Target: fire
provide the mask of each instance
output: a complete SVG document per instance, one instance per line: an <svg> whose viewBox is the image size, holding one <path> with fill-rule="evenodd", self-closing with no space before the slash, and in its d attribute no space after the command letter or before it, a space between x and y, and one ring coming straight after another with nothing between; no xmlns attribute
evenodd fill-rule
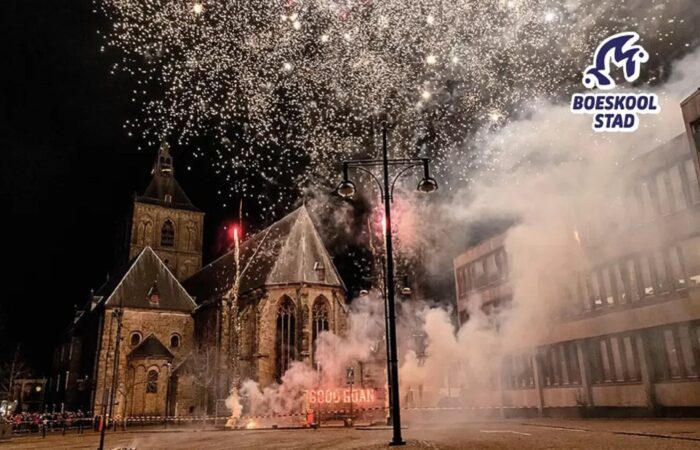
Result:
<svg viewBox="0 0 700 450"><path fill-rule="evenodd" d="M251 420L246 426L246 429L255 429L257 426L255 422L256 421Z"/></svg>

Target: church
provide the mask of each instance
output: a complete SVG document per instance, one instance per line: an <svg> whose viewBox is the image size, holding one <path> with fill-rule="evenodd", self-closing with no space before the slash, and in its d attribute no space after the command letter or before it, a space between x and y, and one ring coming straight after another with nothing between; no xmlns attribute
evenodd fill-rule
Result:
<svg viewBox="0 0 700 450"><path fill-rule="evenodd" d="M293 360L312 364L316 338L322 332L328 330L341 334L347 324L346 289L304 205L242 242L237 247L202 268L202 249L204 213L194 206L175 178L173 159L167 144L162 144L153 167L152 179L142 195L135 196L129 213L124 260L101 287L92 292L85 305L77 310L63 342L54 353L53 370L47 386L47 407L49 411L89 411L114 417L139 416L226 414L224 402L232 387L244 379L253 379L266 386L279 380Z"/></svg>

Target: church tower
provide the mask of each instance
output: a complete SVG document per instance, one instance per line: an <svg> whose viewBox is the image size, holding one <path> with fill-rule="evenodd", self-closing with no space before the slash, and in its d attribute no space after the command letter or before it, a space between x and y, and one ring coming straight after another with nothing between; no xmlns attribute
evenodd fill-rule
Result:
<svg viewBox="0 0 700 450"><path fill-rule="evenodd" d="M201 268L202 262L203 213L193 205L175 178L173 161L168 144L163 141L152 170L152 179L142 196L135 196L130 226L129 255L130 260L137 256L147 246L151 247L177 278L182 281Z"/></svg>

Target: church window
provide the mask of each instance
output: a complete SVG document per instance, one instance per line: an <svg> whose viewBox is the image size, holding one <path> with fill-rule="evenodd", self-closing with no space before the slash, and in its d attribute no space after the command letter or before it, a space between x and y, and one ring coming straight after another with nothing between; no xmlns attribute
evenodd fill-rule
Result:
<svg viewBox="0 0 700 450"><path fill-rule="evenodd" d="M187 226L187 247L189 251L197 251L197 229L196 225L192 222Z"/></svg>
<svg viewBox="0 0 700 450"><path fill-rule="evenodd" d="M181 339L179 335L175 333L171 335L170 340L170 344L171 348L179 348L181 343Z"/></svg>
<svg viewBox="0 0 700 450"><path fill-rule="evenodd" d="M154 369L149 370L147 375L146 392L149 393L157 393L158 387L158 371Z"/></svg>
<svg viewBox="0 0 700 450"><path fill-rule="evenodd" d="M278 381L290 366L296 355L296 328L294 307L294 303L287 297L283 297L278 310L276 325L276 337L275 341L276 359L275 371Z"/></svg>
<svg viewBox="0 0 700 450"><path fill-rule="evenodd" d="M172 203L172 195L168 194L165 194L164 199L165 203L170 204Z"/></svg>
<svg viewBox="0 0 700 450"><path fill-rule="evenodd" d="M139 224L137 230L136 241L137 239L137 244L142 245L148 245L152 244L152 232L153 228L151 220L142 220Z"/></svg>
<svg viewBox="0 0 700 450"><path fill-rule="evenodd" d="M175 242L175 229L173 224L171 220L166 220L163 225L161 229L161 246L166 247L173 247Z"/></svg>
<svg viewBox="0 0 700 450"><path fill-rule="evenodd" d="M130 336L130 344L133 348L134 347L140 344L142 337L140 333L138 332L132 332Z"/></svg>
<svg viewBox="0 0 700 450"><path fill-rule="evenodd" d="M322 332L329 330L329 309L328 302L323 296L319 296L314 303L312 313L312 340L313 344L312 348L314 361L314 365L318 366L315 360L317 344L317 339Z"/></svg>

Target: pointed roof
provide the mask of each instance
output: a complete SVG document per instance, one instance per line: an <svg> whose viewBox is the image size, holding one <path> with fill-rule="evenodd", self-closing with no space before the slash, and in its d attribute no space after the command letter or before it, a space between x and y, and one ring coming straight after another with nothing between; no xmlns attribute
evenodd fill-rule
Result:
<svg viewBox="0 0 700 450"><path fill-rule="evenodd" d="M155 204L171 208L183 209L195 211L199 211L192 203L182 188L174 177L174 171L173 158L170 153L169 145L164 141L160 148L151 173L154 176L142 196L136 196L137 202Z"/></svg>
<svg viewBox="0 0 700 450"><path fill-rule="evenodd" d="M264 230L254 235L240 245L240 257L241 271L240 294L265 286L310 283L346 288L337 271L305 206L302 206ZM219 297L229 291L234 283L236 270L235 251L232 250L205 267L185 281L184 285L200 304Z"/></svg>
<svg viewBox="0 0 700 450"><path fill-rule="evenodd" d="M150 334L127 355L131 358L161 358L172 359L175 357L154 334Z"/></svg>
<svg viewBox="0 0 700 450"><path fill-rule="evenodd" d="M122 277L113 277L114 282L108 283L97 293L107 299L104 304L108 306L117 306L191 312L196 306L194 301L167 267L151 248L147 246L141 252L133 261ZM157 288L158 302L151 301L151 296Z"/></svg>

